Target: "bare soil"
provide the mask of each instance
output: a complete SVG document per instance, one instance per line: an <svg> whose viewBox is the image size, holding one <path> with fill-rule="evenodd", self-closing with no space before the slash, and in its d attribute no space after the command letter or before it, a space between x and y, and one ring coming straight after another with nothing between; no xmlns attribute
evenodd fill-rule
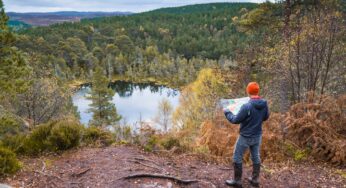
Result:
<svg viewBox="0 0 346 188"><path fill-rule="evenodd" d="M132 188L189 187L193 188L226 187L224 181L232 175L233 171L230 165L217 164L208 160L204 160L195 155L189 154L176 154L166 155L148 153L136 147L130 146L116 146L118 147L94 148L83 148L66 152L61 155L49 155L44 157L24 159L23 169L15 175L1 180L0 181L15 187L33 187L37 188L46 187L69 187L73 188L86 187L92 188L97 187ZM305 187L329 187L345 188L346 184L345 169L338 169L322 164L312 164L305 162L306 163L264 164L261 176L261 187L282 187L286 188ZM137 178L125 179L124 177L140 173L171 176L183 180L196 180L198 181L187 184L164 178ZM252 167L244 164L243 187L251 187L246 179L251 173Z"/></svg>

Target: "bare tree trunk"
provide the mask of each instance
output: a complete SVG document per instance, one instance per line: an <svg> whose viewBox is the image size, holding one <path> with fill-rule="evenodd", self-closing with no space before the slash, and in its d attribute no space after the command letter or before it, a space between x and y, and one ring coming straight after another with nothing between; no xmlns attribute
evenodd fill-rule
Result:
<svg viewBox="0 0 346 188"><path fill-rule="evenodd" d="M327 52L326 67L325 73L322 78L321 94L322 95L324 94L324 90L326 86L326 84L330 69L332 56L333 55L334 43L335 43L334 39L336 30L336 26L334 25L334 21L332 20L330 24L330 28L329 41L329 48Z"/></svg>

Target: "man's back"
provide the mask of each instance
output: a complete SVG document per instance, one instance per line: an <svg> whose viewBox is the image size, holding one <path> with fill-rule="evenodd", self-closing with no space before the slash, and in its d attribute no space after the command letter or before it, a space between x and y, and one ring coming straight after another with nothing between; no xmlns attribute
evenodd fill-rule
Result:
<svg viewBox="0 0 346 188"><path fill-rule="evenodd" d="M240 122L240 135L241 135L248 138L257 137L261 135L262 133L262 122L267 120L269 116L269 112L267 102L266 100L259 98L251 98L249 102L248 103L243 105L237 115L234 115L230 112L225 112L226 118L232 123L239 124Z"/></svg>

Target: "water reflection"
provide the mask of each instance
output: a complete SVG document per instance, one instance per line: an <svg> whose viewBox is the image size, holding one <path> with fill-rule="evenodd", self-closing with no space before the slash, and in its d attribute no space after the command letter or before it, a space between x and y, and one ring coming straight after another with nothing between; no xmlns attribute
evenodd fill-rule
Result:
<svg viewBox="0 0 346 188"><path fill-rule="evenodd" d="M163 99L167 99L172 104L173 108L176 108L178 104L179 92L180 91L169 88L163 86L159 86L152 83L140 83L140 84L122 81L117 81L109 85L116 93L113 97L113 101L116 106L118 113L123 117L122 124L134 125L132 126L138 125L139 121L153 123L153 119L157 113L157 109L159 102ZM83 84L80 88L73 96L73 102L75 106L77 106L79 113L80 111L81 122L84 124L88 124L92 117L92 113L88 112L87 111L91 102L84 97L90 92L91 88L91 84Z"/></svg>

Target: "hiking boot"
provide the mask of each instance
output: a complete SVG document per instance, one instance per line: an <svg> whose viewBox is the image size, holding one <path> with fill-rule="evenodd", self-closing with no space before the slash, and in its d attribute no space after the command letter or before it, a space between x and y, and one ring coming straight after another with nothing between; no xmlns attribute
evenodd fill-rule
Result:
<svg viewBox="0 0 346 188"><path fill-rule="evenodd" d="M251 185L255 187L259 187L259 180L260 168L261 164L253 164L253 168L252 177L249 177L248 179Z"/></svg>
<svg viewBox="0 0 346 188"><path fill-rule="evenodd" d="M225 183L230 186L241 188L242 186L241 178L242 176L242 164L240 163L241 164L235 163L233 163L234 169L234 180L226 180L226 182Z"/></svg>

